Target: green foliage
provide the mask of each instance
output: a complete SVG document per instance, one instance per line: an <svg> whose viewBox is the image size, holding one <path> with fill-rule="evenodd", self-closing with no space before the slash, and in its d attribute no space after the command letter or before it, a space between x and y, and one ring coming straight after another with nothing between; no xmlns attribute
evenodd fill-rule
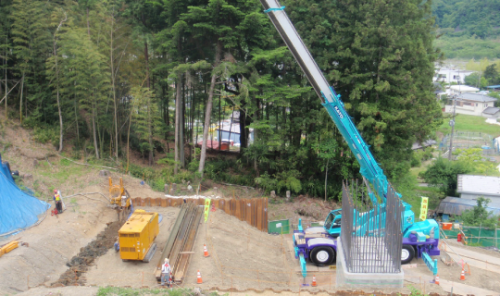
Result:
<svg viewBox="0 0 500 296"><path fill-rule="evenodd" d="M496 59L500 58L500 44L497 39L481 39L476 36L463 36L457 37L449 36L448 30L444 30L445 35L438 38L434 43L435 47L440 48L447 59L461 59L465 60L472 59L482 59L480 58Z"/></svg>
<svg viewBox="0 0 500 296"><path fill-rule="evenodd" d="M434 187L438 187L445 196L456 196L457 180L457 175L470 173L474 170L468 163L461 161L450 161L446 159L439 157L433 164L429 166L427 170L420 175L430 186Z"/></svg>
<svg viewBox="0 0 500 296"><path fill-rule="evenodd" d="M458 149L453 153L458 156L456 161L452 161L442 158L438 158L434 163L429 166L425 172L421 173L421 177L431 186L439 188L444 196L456 196L457 180L457 175L470 173L486 175L499 175L494 164L482 158L482 149L478 148L471 148L469 149Z"/></svg>
<svg viewBox="0 0 500 296"><path fill-rule="evenodd" d="M172 296L192 296L196 294L190 289L181 288L175 289L136 289L132 288L110 287L99 287L97 292L97 296L112 296L116 295L127 296L147 296L151 295ZM213 292L209 295L214 296L218 296L218 293Z"/></svg>
<svg viewBox="0 0 500 296"><path fill-rule="evenodd" d="M500 82L500 77L495 64L494 64L487 66L483 74L484 78L487 80L490 85L498 85Z"/></svg>
<svg viewBox="0 0 500 296"><path fill-rule="evenodd" d="M49 125L41 125L43 126L38 126L34 128L33 133L34 131L34 135L33 138L38 142L42 143L46 143L50 142L56 147L58 146L59 142L59 131L56 127Z"/></svg>
<svg viewBox="0 0 500 296"><path fill-rule="evenodd" d="M413 151L412 155L411 166L413 167L417 167L421 165L421 162L426 161L432 158L434 149L431 147L427 147L426 149Z"/></svg>
<svg viewBox="0 0 500 296"><path fill-rule="evenodd" d="M475 35L481 38L491 37L500 34L497 25L500 21L500 17L494 12L500 10L500 3L497 1L489 1L473 0L469 1L455 0L432 0L433 9L433 13L436 17L436 23L442 28L449 28L451 35L455 36L468 35L468 36Z"/></svg>
<svg viewBox="0 0 500 296"><path fill-rule="evenodd" d="M492 216L486 209L491 199L486 199L483 197L479 197L477 200L477 205L472 209L464 211L460 217L460 218L466 226L479 226L487 228L493 229L499 226L499 219L500 217L496 216Z"/></svg>
<svg viewBox="0 0 500 296"><path fill-rule="evenodd" d="M139 136L141 151L142 152L149 152L151 158L152 153L155 148L153 139L159 137L163 134L164 126L163 122L158 111L158 105L153 93L149 88L134 87L131 91L133 114L133 119L135 130Z"/></svg>
<svg viewBox="0 0 500 296"><path fill-rule="evenodd" d="M336 91L341 94L347 110L366 141L371 146L376 157L389 176L397 176L407 173L410 167L411 147L412 142L426 140L441 122L441 112L434 95L434 88L429 77L434 74L434 62L441 58L440 52L433 49L433 22L430 16L430 2L408 1L372 1L365 3L353 0L338 2L328 2L330 6L325 8L312 4L306 17L298 13L290 13L292 21L297 18L297 28L309 27L313 34L307 40L315 45L315 35L324 35L326 31L316 32L317 21L308 19L326 13L324 17L332 27L332 32L327 44L329 49L322 53L317 48L319 65L331 64L328 68L328 78L337 84ZM288 8L303 8L299 1L289 1ZM309 32L304 32L301 36L310 36ZM328 13L332 9L336 13Z"/></svg>
<svg viewBox="0 0 500 296"><path fill-rule="evenodd" d="M498 171L496 167L496 164L486 160L483 156L483 150L480 148L471 148L467 149L458 149L452 153L457 156L457 161L461 162L472 168L475 174L488 175L498 175Z"/></svg>
<svg viewBox="0 0 500 296"><path fill-rule="evenodd" d="M489 83L484 76L481 76L481 74L477 72L475 72L465 77L464 81L466 85L473 86L479 88L487 88L485 87L489 85Z"/></svg>

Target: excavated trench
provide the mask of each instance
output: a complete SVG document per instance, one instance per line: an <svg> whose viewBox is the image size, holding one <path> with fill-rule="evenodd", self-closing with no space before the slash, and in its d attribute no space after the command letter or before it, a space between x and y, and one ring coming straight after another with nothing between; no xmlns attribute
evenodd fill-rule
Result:
<svg viewBox="0 0 500 296"><path fill-rule="evenodd" d="M62 274L58 280L51 285L53 287L68 286L83 285L86 281L85 274L96 258L103 255L112 248L118 237L118 231L122 225L120 221L116 221L108 224L106 228L102 232L97 235L96 239L91 242L86 246L80 249L79 255L74 256L66 265L70 268Z"/></svg>

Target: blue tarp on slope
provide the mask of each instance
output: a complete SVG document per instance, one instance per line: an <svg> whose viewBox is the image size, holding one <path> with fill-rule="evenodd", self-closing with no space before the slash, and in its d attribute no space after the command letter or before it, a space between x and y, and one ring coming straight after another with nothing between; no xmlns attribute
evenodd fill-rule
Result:
<svg viewBox="0 0 500 296"><path fill-rule="evenodd" d="M34 197L27 194L17 187L12 177L9 165L7 162L2 162L1 155L0 156L0 235L8 233L22 230L32 225L38 221L38 216L44 213L50 206L48 203L41 201Z"/></svg>

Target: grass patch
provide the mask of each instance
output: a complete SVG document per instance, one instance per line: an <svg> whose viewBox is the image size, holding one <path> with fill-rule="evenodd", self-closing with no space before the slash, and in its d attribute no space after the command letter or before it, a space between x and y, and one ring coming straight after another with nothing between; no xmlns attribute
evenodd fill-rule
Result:
<svg viewBox="0 0 500 296"><path fill-rule="evenodd" d="M456 114L455 119L455 131L470 132L479 132L488 134L492 136L492 137L496 137L500 135L500 126L496 125L488 124L484 121L487 119L481 116L476 116L460 114ZM451 114L444 114L444 121L438 130L440 132L446 135L447 134L451 133L451 128L449 125L449 121L451 118Z"/></svg>
<svg viewBox="0 0 500 296"><path fill-rule="evenodd" d="M97 294L97 296L118 296L116 295L125 296L144 296L157 295L180 296L187 296L195 295L197 294L191 289L139 289L128 288L114 287L99 287ZM212 292L207 295L214 296L219 296L219 294L215 292Z"/></svg>
<svg viewBox="0 0 500 296"><path fill-rule="evenodd" d="M66 160L61 160L59 164L57 163L52 163L50 164L46 161L40 161L39 165L39 169L37 169L37 174L42 176L47 177L59 184L66 182L70 178L75 178L83 176L87 172L87 168L70 162ZM51 168L59 168L56 172Z"/></svg>

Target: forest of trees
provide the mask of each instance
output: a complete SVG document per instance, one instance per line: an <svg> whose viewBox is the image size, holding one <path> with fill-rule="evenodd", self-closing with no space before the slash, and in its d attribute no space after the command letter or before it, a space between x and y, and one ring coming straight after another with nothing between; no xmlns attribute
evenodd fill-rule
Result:
<svg viewBox="0 0 500 296"><path fill-rule="evenodd" d="M39 141L50 141L58 151L86 151L95 159L110 159L126 163L131 150L140 152L150 165L157 162L174 168L167 173L177 174L187 169L212 178L226 178L247 185L257 184L266 190L286 190L318 196L337 197L342 179L359 178L359 166L325 110L257 0L82 0L76 1L2 0L0 5L0 102L7 118L16 118L26 127L32 128ZM433 92L434 62L441 58L441 53L432 46L436 36L430 1L412 0L338 0L283 0L286 11L329 81L344 100L346 108L391 181L405 175L410 168L412 143L430 138L441 123L441 113ZM205 163L205 142L200 153L194 147L196 137L207 139L209 125L229 117L233 110L240 112L241 151L237 161L220 164L225 159ZM249 128L255 133L253 143L248 145Z"/></svg>
<svg viewBox="0 0 500 296"><path fill-rule="evenodd" d="M446 58L469 59L474 59L478 60L483 58L496 59L500 58L500 43L497 41L500 36L500 28L498 25L500 22L500 0L433 0L432 8L434 16L436 17L436 23L439 28L438 37L436 46L440 47L445 54Z"/></svg>

